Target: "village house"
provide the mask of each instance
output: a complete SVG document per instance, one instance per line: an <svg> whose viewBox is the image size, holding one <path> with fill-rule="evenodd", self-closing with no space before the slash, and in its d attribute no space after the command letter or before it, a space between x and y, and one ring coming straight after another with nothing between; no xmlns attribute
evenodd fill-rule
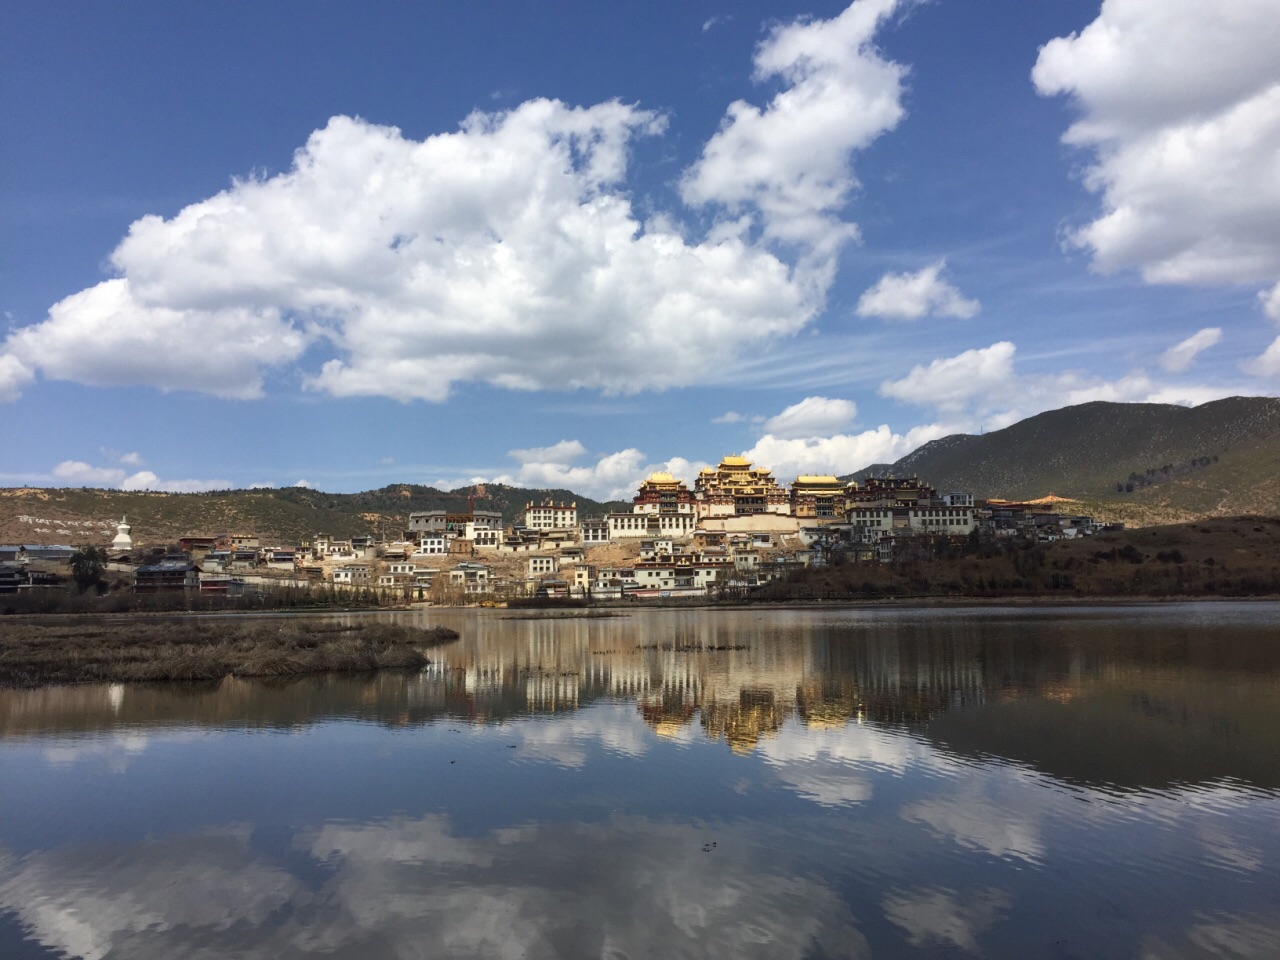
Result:
<svg viewBox="0 0 1280 960"><path fill-rule="evenodd" d="M140 594L180 592L199 589L201 568L195 564L185 560L166 559L156 563L136 567L134 574L134 592Z"/></svg>
<svg viewBox="0 0 1280 960"><path fill-rule="evenodd" d="M473 523L466 526L463 539L471 541L473 549L480 550L497 550L502 546L503 538L503 530L481 526L477 526Z"/></svg>
<svg viewBox="0 0 1280 960"><path fill-rule="evenodd" d="M558 572L559 567L557 557L550 555L536 555L528 558L527 563L529 576L534 577Z"/></svg>
<svg viewBox="0 0 1280 960"><path fill-rule="evenodd" d="M601 518L588 518L580 521L579 528L579 539L583 546L609 542L609 524L607 519Z"/></svg>
<svg viewBox="0 0 1280 960"><path fill-rule="evenodd" d="M13 594L18 592L19 588L27 583L26 569L16 563L0 562L0 594Z"/></svg>
<svg viewBox="0 0 1280 960"><path fill-rule="evenodd" d="M404 561L410 556L415 548L415 543L403 541L392 541L381 545L381 558L386 561Z"/></svg>
<svg viewBox="0 0 1280 960"><path fill-rule="evenodd" d="M195 560L202 558L218 548L217 538L212 536L185 536L178 539L178 544L182 551L188 554Z"/></svg>
<svg viewBox="0 0 1280 960"><path fill-rule="evenodd" d="M531 502L526 505L524 516L524 527L533 530L570 530L578 525L578 517L576 503L568 504L558 504L549 499L542 503L536 504Z"/></svg>
<svg viewBox="0 0 1280 960"><path fill-rule="evenodd" d="M445 556L449 551L449 547L453 539L452 535L443 533L435 533L423 534L419 540L414 556Z"/></svg>
<svg viewBox="0 0 1280 960"><path fill-rule="evenodd" d="M257 547L245 548L233 549L230 554L229 562L225 565L228 570L247 572L253 571L258 566L259 554Z"/></svg>
<svg viewBox="0 0 1280 960"><path fill-rule="evenodd" d="M369 563L349 563L335 568L332 573L333 584L353 587L370 585L372 578L372 569Z"/></svg>
<svg viewBox="0 0 1280 960"><path fill-rule="evenodd" d="M409 515L409 531L405 539L416 539L427 533L449 533L469 539L474 538L466 535L469 524L472 532L479 529L484 529L501 531L503 527L501 512L473 510L451 513L444 510L414 512Z"/></svg>
<svg viewBox="0 0 1280 960"><path fill-rule="evenodd" d="M487 565L469 562L462 562L448 572L451 585L462 588L463 592L469 594L489 593L492 576L492 569Z"/></svg>
<svg viewBox="0 0 1280 960"><path fill-rule="evenodd" d="M595 577L595 567L583 564L574 568L573 572L572 591L574 596L579 597L586 596Z"/></svg>
<svg viewBox="0 0 1280 960"><path fill-rule="evenodd" d="M285 571L292 571L295 567L297 559L297 552L291 549L278 548L266 551L265 558L266 566L270 569Z"/></svg>
<svg viewBox="0 0 1280 960"><path fill-rule="evenodd" d="M212 550L206 554L200 563L202 570L215 573L223 572L229 569L231 564L231 550Z"/></svg>
<svg viewBox="0 0 1280 960"><path fill-rule="evenodd" d="M414 587L419 597L423 597L430 589L435 577L439 571L428 567L416 568L414 576Z"/></svg>

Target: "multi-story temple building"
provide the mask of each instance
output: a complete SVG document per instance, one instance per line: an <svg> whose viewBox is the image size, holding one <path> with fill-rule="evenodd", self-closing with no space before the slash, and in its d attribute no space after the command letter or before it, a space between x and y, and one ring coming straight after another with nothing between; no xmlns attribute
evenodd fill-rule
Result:
<svg viewBox="0 0 1280 960"><path fill-rule="evenodd" d="M696 503L686 485L667 472L655 472L642 482L630 513L614 513L607 516L609 540L664 536L685 537L692 535L697 521Z"/></svg>
<svg viewBox="0 0 1280 960"><path fill-rule="evenodd" d="M935 489L923 483L916 477L870 477L861 486L851 485L849 495L849 507L858 504L877 504L905 506L913 506L930 502L938 497Z"/></svg>
<svg viewBox="0 0 1280 960"><path fill-rule="evenodd" d="M655 472L640 484L637 496L633 498L633 512L648 514L696 514L695 497L688 489L686 484L667 472Z"/></svg>
<svg viewBox="0 0 1280 960"><path fill-rule="evenodd" d="M798 518L813 519L839 519L843 517L849 499L845 483L830 475L801 475L792 483L790 498L792 515ZM852 488L856 491L857 485L852 483Z"/></svg>
<svg viewBox="0 0 1280 960"><path fill-rule="evenodd" d="M750 461L740 456L725 456L717 468L706 468L700 472L695 482L695 495L699 517L723 517L766 513L790 515L791 503L788 493L774 478L770 470L753 468Z"/></svg>

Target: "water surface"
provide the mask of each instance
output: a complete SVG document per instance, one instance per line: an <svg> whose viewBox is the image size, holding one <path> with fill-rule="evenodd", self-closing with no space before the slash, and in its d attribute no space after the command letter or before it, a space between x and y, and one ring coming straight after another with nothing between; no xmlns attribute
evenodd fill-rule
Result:
<svg viewBox="0 0 1280 960"><path fill-rule="evenodd" d="M503 611L429 611L405 617L462 631L421 674L316 677L287 682L83 686L0 692L0 958L345 957L1276 957L1280 932L1280 606L1259 602L1072 609L633 611L611 618L532 618Z"/></svg>

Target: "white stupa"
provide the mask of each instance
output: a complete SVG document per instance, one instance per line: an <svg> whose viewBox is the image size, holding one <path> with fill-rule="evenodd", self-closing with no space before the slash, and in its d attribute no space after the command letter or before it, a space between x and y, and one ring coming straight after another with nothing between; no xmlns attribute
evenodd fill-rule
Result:
<svg viewBox="0 0 1280 960"><path fill-rule="evenodd" d="M127 516L124 516L117 528L117 533L112 543L111 547L112 553L130 553L133 549L133 542L130 534L131 528L127 521Z"/></svg>

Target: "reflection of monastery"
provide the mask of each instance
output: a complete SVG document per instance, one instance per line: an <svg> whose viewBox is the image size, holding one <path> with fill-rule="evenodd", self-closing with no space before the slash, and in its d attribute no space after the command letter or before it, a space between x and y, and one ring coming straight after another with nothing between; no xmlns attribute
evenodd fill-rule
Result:
<svg viewBox="0 0 1280 960"><path fill-rule="evenodd" d="M836 628L779 630L776 624L765 627L752 615L720 615L714 622L673 612L660 629L640 630L629 620L532 620L519 624L517 641L506 633L442 648L425 675L447 687L446 701L473 720L494 720L520 713L557 713L603 699L636 701L645 720L659 735L678 736L698 721L706 735L727 741L735 750L748 750L793 717L809 726L838 725L851 721L903 724L921 723L947 708L984 701L983 671L976 657L960 662L945 651L902 647L891 631L870 636L855 645L845 642L847 631Z"/></svg>
<svg viewBox="0 0 1280 960"><path fill-rule="evenodd" d="M813 731L867 723L897 737L903 732L967 758L1005 757L1068 782L1101 785L1112 799L1117 789L1166 789L1231 780L1280 791L1280 653L1251 633L1205 639L1201 623L1079 621L1049 629L1061 642L1034 642L1041 617L932 618L867 615L857 620L822 614L776 611L759 623L756 613L643 610L609 620L509 621L485 613L449 614L464 639L434 651L428 672L312 676L265 682L228 677L216 684L81 684L30 690L0 689L0 741L55 735L82 740L86 733L231 727L295 732L334 719L395 726L503 723L532 715L547 718L615 700L622 717L639 715L657 736L693 740L717 737L738 752L763 746L783 724ZM563 743L608 727L609 717L563 726ZM857 731L846 729L843 743L869 742Z"/></svg>

